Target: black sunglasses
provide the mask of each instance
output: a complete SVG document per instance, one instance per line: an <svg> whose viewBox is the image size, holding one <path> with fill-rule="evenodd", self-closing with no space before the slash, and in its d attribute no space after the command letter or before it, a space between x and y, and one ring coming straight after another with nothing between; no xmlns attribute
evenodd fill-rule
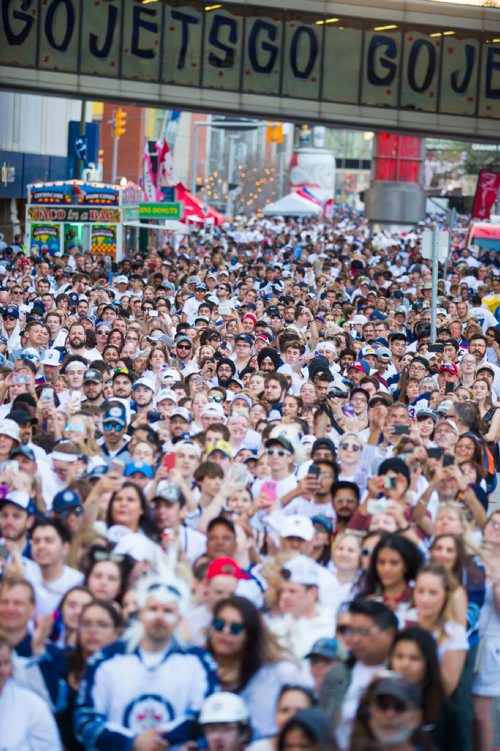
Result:
<svg viewBox="0 0 500 751"><path fill-rule="evenodd" d="M229 627L229 631L232 636L238 636L243 632L245 628L244 624L240 623L233 622L233 623L228 622L221 618L214 618L212 622L212 626L214 630L220 633L224 631L225 627L227 626Z"/></svg>

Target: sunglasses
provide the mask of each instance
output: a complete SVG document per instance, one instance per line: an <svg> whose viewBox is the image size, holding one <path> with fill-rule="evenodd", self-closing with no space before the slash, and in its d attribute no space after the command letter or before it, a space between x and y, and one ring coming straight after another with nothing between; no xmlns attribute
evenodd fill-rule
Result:
<svg viewBox="0 0 500 751"><path fill-rule="evenodd" d="M408 706L399 700L394 697L390 696L376 696L374 702L378 709L382 711L392 710L399 714L400 714L408 710Z"/></svg>
<svg viewBox="0 0 500 751"><path fill-rule="evenodd" d="M209 401L210 401L218 403L222 403L224 401L222 396L209 396Z"/></svg>
<svg viewBox="0 0 500 751"><path fill-rule="evenodd" d="M361 447L357 444L340 443L340 448L344 450L351 450L356 452L361 451Z"/></svg>
<svg viewBox="0 0 500 751"><path fill-rule="evenodd" d="M221 618L213 618L212 625L213 629L221 634L224 630L227 625L232 636L239 636L245 629L244 623L231 622L233 623L228 622Z"/></svg>
<svg viewBox="0 0 500 751"><path fill-rule="evenodd" d="M363 556L371 556L372 552L372 549L368 548L362 548L360 552L360 555Z"/></svg>
<svg viewBox="0 0 500 751"><path fill-rule="evenodd" d="M76 517L80 517L84 514L82 506L76 506L59 512L58 512L57 516L62 519L67 519L73 513Z"/></svg>
<svg viewBox="0 0 500 751"><path fill-rule="evenodd" d="M265 452L267 456L277 456L281 457L290 456L289 452L283 449L277 449L268 448Z"/></svg>
<svg viewBox="0 0 500 751"><path fill-rule="evenodd" d="M177 344L177 349L187 349L187 350L191 349L191 345L187 344Z"/></svg>
<svg viewBox="0 0 500 751"><path fill-rule="evenodd" d="M4 314L3 319L7 321L12 321L17 320L15 316L11 316L9 315L5 316Z"/></svg>
<svg viewBox="0 0 500 751"><path fill-rule="evenodd" d="M118 432L122 430L124 427L117 423L105 423L103 426L104 430L108 432L114 431Z"/></svg>
<svg viewBox="0 0 500 751"><path fill-rule="evenodd" d="M72 423L67 423L64 430L69 431L71 430L78 433L83 433L85 429L84 426L71 424Z"/></svg>

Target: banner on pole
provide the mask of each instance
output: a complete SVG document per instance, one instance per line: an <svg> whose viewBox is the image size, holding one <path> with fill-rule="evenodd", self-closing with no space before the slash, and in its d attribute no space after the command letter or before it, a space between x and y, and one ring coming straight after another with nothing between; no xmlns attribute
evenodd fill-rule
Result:
<svg viewBox="0 0 500 751"><path fill-rule="evenodd" d="M500 173L484 169L479 172L472 213L472 218L486 220L490 219L491 211L496 201L500 188Z"/></svg>

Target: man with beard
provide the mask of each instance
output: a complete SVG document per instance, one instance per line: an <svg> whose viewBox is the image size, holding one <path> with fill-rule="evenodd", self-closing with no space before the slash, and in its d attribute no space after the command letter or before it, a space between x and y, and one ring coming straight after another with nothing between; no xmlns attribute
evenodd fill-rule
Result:
<svg viewBox="0 0 500 751"><path fill-rule="evenodd" d="M351 518L356 511L359 505L360 495L359 487L356 483L348 481L336 481L331 488L331 501L333 510L336 516L335 529L335 536L346 531Z"/></svg>
<svg viewBox="0 0 500 751"><path fill-rule="evenodd" d="M12 490L0 503L0 526L3 536L9 545L10 552L14 552L29 557L29 531L33 523L34 519L33 513L35 509L27 493L20 491L16 491Z"/></svg>
<svg viewBox="0 0 500 751"><path fill-rule="evenodd" d="M228 383L234 378L236 371L236 367L234 362L228 358L221 358L218 363L216 369L216 374L219 387L220 386L227 388Z"/></svg>
<svg viewBox="0 0 500 751"><path fill-rule="evenodd" d="M417 687L402 676L394 675L394 677L379 679L375 684L369 700L367 708L368 724L379 751L414 751L421 747L420 743L414 741L414 737L422 722L421 697Z"/></svg>
<svg viewBox="0 0 500 751"><path fill-rule="evenodd" d="M98 360L101 359L101 353L95 348L89 350L86 347L87 337L85 327L80 323L73 323L69 329L65 345L67 350L72 354L76 354L80 355L88 361Z"/></svg>
<svg viewBox="0 0 500 751"><path fill-rule="evenodd" d="M125 405L129 408L131 399L132 390L132 386L134 382L134 375L126 368L115 368L112 379L113 387L113 397L120 400Z"/></svg>
<svg viewBox="0 0 500 751"><path fill-rule="evenodd" d="M138 592L139 606L138 620L140 636L138 645L121 640L106 647L88 668L75 715L76 735L85 748L145 751L158 751L169 747L167 723L175 721L175 745L192 738L194 717L199 711L204 700L217 687L217 679L213 663L202 649L184 646L175 639L174 632L180 621L181 596L179 589L159 579L146 581Z"/></svg>
<svg viewBox="0 0 500 751"><path fill-rule="evenodd" d="M87 370L84 376L83 383L83 392L85 396L85 403L88 405L100 406L103 400L102 391L103 393L103 377L101 372L94 368Z"/></svg>

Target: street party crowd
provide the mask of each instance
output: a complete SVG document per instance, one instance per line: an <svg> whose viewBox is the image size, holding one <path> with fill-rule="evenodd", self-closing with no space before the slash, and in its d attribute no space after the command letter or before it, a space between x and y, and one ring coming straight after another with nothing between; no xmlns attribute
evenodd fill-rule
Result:
<svg viewBox="0 0 500 751"><path fill-rule="evenodd" d="M182 237L156 234L147 249L129 248L120 262L91 254L72 232L61 254L0 242L0 748L4 751L158 751L162 749L248 751L490 751L500 745L495 722L500 685L500 512L495 505L500 437L500 269L498 253L455 244L433 287L431 263L421 256L421 227L405 232L373 231L361 214L339 207L333 219L244 219ZM431 300L436 299L436 337L431 337Z"/></svg>

